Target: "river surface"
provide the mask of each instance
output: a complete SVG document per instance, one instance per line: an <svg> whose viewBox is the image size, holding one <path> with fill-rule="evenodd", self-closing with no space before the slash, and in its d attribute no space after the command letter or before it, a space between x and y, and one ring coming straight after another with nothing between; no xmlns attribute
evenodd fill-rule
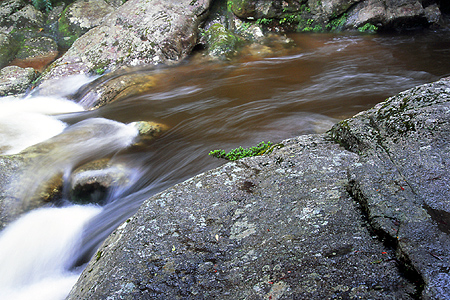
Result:
<svg viewBox="0 0 450 300"><path fill-rule="evenodd" d="M141 92L92 111L86 111L71 99L70 94L83 84L94 79L76 78L60 83L66 93L53 97L37 97L32 94L26 99L0 98L0 149L5 154L16 153L29 146L59 134L63 143L59 143L51 153L25 173L37 185L55 170L61 170L66 178L82 162L109 156L113 165L125 166L129 175L128 184L111 191L101 205L73 205L68 201L61 207L38 209L26 214L0 232L0 299L64 299L75 282L86 262L106 236L134 213L142 203L152 195L176 183L224 163L208 155L211 150L253 146L262 141L279 142L284 139L304 134L325 132L336 122L368 108L394 94L420 84L434 81L450 74L450 31L429 31L405 34L379 35L314 35L298 34L289 36L296 46L248 48L245 54L226 63L204 62L195 55L179 66L154 70L141 70L133 72L146 72L155 79L155 84ZM166 124L170 129L154 142L133 146L137 132L128 124L142 119ZM93 134L89 137L78 138L77 129L86 127ZM89 87L95 86L96 80Z"/></svg>

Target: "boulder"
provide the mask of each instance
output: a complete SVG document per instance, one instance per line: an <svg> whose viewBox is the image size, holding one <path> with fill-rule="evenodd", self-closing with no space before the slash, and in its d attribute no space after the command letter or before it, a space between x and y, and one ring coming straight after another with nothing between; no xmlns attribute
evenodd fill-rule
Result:
<svg viewBox="0 0 450 300"><path fill-rule="evenodd" d="M151 1L129 0L111 14L98 26L90 30L77 40L67 52L50 67L43 77L43 81L75 74L94 72L98 69L108 71L115 70L123 66L131 66L177 62L188 55L197 42L198 27L210 5L210 0L203 0L193 1L189 0L177 1Z"/></svg>
<svg viewBox="0 0 450 300"><path fill-rule="evenodd" d="M20 10L15 12L9 16L9 19L14 28L42 28L44 25L44 17L43 13L38 10L31 5L27 5Z"/></svg>
<svg viewBox="0 0 450 300"><path fill-rule="evenodd" d="M23 8L24 8L26 4L24 1L20 0L8 0L4 1L0 1L0 32L4 33L8 33L12 30L14 29L13 22L11 21L10 16L14 13L19 11Z"/></svg>
<svg viewBox="0 0 450 300"><path fill-rule="evenodd" d="M357 28L369 23L380 27L391 28L397 28L412 27L420 25L426 26L429 21L434 21L431 17L427 20L424 8L421 1L415 0L389 1L371 0L366 0L360 2L349 10L347 20L345 26L348 28ZM433 12L436 15L436 6Z"/></svg>
<svg viewBox="0 0 450 300"><path fill-rule="evenodd" d="M103 18L114 11L114 8L103 0L79 0L68 6L62 13L59 19L58 28L59 33L62 37L60 40L60 47L68 49L73 43L73 42L89 30L101 24Z"/></svg>
<svg viewBox="0 0 450 300"><path fill-rule="evenodd" d="M16 42L10 35L5 35L7 34L0 33L0 68L2 68L10 63L13 59L19 48L19 46Z"/></svg>
<svg viewBox="0 0 450 300"><path fill-rule="evenodd" d="M41 71L58 56L58 47L55 41L49 37L41 36L31 38L27 39L23 42L12 63L18 66L25 68L30 67L35 69Z"/></svg>
<svg viewBox="0 0 450 300"><path fill-rule="evenodd" d="M446 299L450 297L449 283L450 256L447 251L450 246L450 205L447 201L450 197L448 166L450 162L450 80L442 80L403 92L368 110L335 125L329 133L302 136L284 141L269 154L238 160L199 175L164 191L146 200L135 215L120 226L108 237L91 260L70 293L67 299L106 298L143 299L147 298L166 299L309 299L355 298L368 299Z"/></svg>
<svg viewBox="0 0 450 300"><path fill-rule="evenodd" d="M125 299L308 299L346 298L383 299L390 297L410 300L415 287L402 277L394 262L390 261L394 254L371 236L355 204L346 192L346 168L358 160L357 155L343 149L323 135L310 135L284 141L284 147L267 156L244 159L204 173L175 186L147 200L137 214L117 229L97 251L67 298L75 299L119 297Z"/></svg>
<svg viewBox="0 0 450 300"><path fill-rule="evenodd" d="M446 299L450 297L449 281L450 257L448 250L450 246L450 217L450 195L448 166L450 162L450 78L417 87L393 97L369 110L336 125L332 131L332 137L346 148L361 155L359 164L349 167L350 192L361 205L368 218L372 229L396 247L399 259L408 263L411 269L421 276L426 286L422 295L423 299Z"/></svg>
<svg viewBox="0 0 450 300"><path fill-rule="evenodd" d="M37 76L36 71L32 68L23 68L16 66L8 66L0 70L0 96L15 95L25 93L26 90Z"/></svg>

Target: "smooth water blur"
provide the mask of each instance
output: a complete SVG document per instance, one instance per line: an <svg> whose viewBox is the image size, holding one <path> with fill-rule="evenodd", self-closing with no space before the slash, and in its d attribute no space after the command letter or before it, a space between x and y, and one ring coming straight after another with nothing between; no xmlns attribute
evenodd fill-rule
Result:
<svg viewBox="0 0 450 300"><path fill-rule="evenodd" d="M63 299L76 281L80 271L75 272L67 271L76 250L82 233L83 227L89 219L96 215L101 209L97 207L87 206L73 206L66 208L38 209L9 225L0 235L0 299L26 300L30 299L39 300L50 300Z"/></svg>
<svg viewBox="0 0 450 300"><path fill-rule="evenodd" d="M177 67L144 70L138 69L129 72L144 74L155 80L156 85L148 85L146 89L93 111L74 112L53 117L68 126L60 138L63 142L71 140L72 144L57 146L46 164L50 166L55 162L63 162L72 169L83 161L104 157L104 152L108 152L112 163L119 163L130 169L129 185L111 190L100 213L89 220L75 254L73 254L71 267L82 266L111 231L136 212L140 205L152 195L176 183L224 163L225 162L208 156L209 150L252 146L262 141L278 142L284 139L303 134L324 132L339 120L353 115L399 92L420 84L433 81L450 74L450 33L445 31L386 36L376 35L311 35L299 34L290 36L296 47L272 49L265 47L247 49L246 54L226 63L202 62L195 54L185 63ZM126 128L128 123L141 120L160 122L169 126L170 130L155 141L126 148L119 142L121 146L109 149L108 142L90 153L90 146L98 144L96 139L121 142L122 138L112 138L108 131L101 130L102 126L92 126L92 137L84 137L79 141L70 138L70 133L82 124L106 119L114 120L119 128ZM86 87L94 91L101 78Z"/></svg>

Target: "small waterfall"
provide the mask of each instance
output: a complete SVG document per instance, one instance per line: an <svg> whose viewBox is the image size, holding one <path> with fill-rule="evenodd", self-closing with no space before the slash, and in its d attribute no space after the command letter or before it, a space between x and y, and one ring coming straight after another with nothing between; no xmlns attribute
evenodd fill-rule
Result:
<svg viewBox="0 0 450 300"><path fill-rule="evenodd" d="M100 212L101 208L93 206L73 206L62 208L45 208L32 211L8 226L0 235L0 299L27 299L42 300L63 299L77 280L79 272L68 270L72 262L72 258L77 249L77 245L80 239L84 225L92 218Z"/></svg>

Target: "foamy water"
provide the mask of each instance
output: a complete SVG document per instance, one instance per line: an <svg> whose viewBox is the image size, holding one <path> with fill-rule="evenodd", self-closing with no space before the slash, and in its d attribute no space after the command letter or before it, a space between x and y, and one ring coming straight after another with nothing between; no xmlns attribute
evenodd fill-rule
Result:
<svg viewBox="0 0 450 300"><path fill-rule="evenodd" d="M15 154L30 146L48 139L62 132L68 126L63 122L58 120L52 115L80 111L84 110L81 106L66 99L53 97L32 97L23 99L11 97L0 98L0 153L5 154Z"/></svg>
<svg viewBox="0 0 450 300"><path fill-rule="evenodd" d="M49 208L34 210L8 226L0 235L0 299L26 300L30 299L39 300L52 300L63 299L77 280L79 273L68 270L82 233L83 227L89 220L100 212L102 208L91 206L73 206L65 208Z"/></svg>

